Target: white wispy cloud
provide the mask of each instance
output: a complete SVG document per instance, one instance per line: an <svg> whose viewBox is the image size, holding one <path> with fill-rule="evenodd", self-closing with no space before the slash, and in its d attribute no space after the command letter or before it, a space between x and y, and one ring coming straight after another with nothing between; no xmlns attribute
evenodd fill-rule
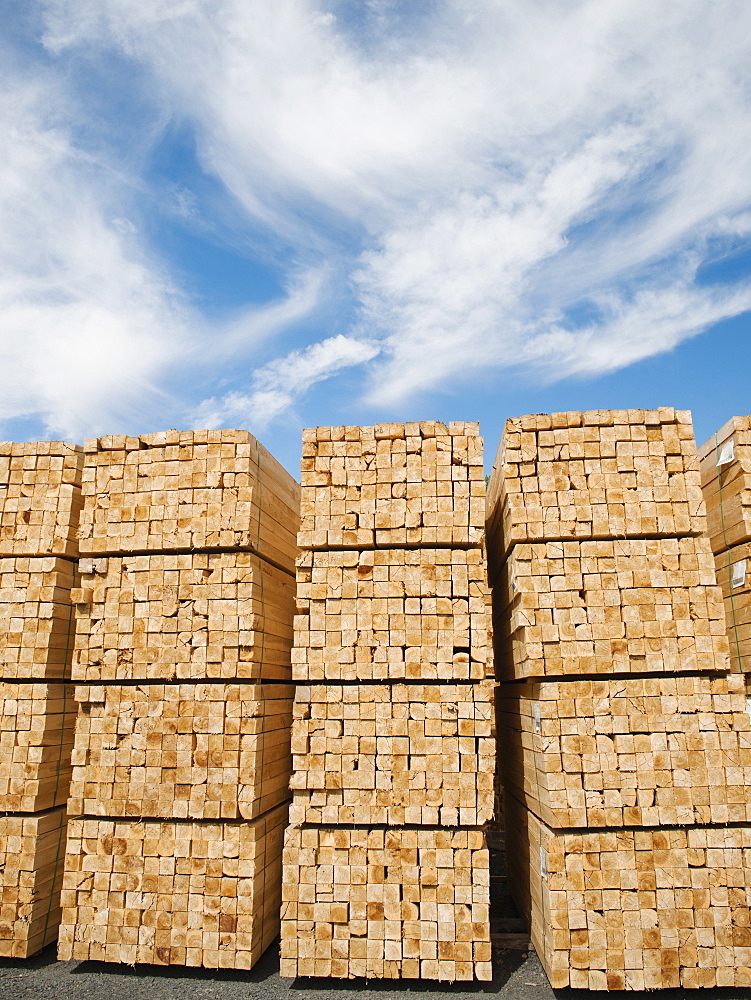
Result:
<svg viewBox="0 0 751 1000"><path fill-rule="evenodd" d="M560 376L611 371L672 346L749 307L748 285L701 284L701 266L748 240L751 205L751 67L747 39L751 33L751 5L726 0L656 4L651 0L507 0L447 0L419 7L378 2L354 5L327 0L45 0L44 43L52 57L86 52L88 60L117 49L142 67L161 112L191 124L203 168L221 180L243 214L287 252L290 270L287 298L220 328L203 329L194 316L188 334L221 358L279 334L325 305L332 274L349 273L355 308L347 343L370 345L346 366L363 365L361 386L370 403L388 407L477 371L546 365ZM332 337L277 362L311 370L311 380L293 375L283 388L272 364L251 375L248 390L206 402L203 414L263 420L286 409L315 382L342 370L321 360L335 352ZM130 262L131 283L107 313L143 334L174 319L174 296L149 270L137 277L138 238L107 222L104 228ZM156 335L152 367L143 368L150 351L139 351L130 384L159 384L158 358L166 339ZM28 300L40 303L39 287Z"/></svg>
<svg viewBox="0 0 751 1000"><path fill-rule="evenodd" d="M221 397L204 400L194 414L197 426L215 428L235 423L261 430L293 405L296 399L316 383L332 377L344 369L364 364L376 357L380 350L379 345L345 336L341 334L313 344L305 349L291 352L285 356L274 360L254 373L250 393L233 391Z"/></svg>
<svg viewBox="0 0 751 1000"><path fill-rule="evenodd" d="M149 401L164 407L165 398L156 378L186 326L179 296L132 239L132 226L125 219L109 216L104 181L98 189L91 183L92 163L75 147L60 120L60 95L51 81L23 82L4 75L0 88L0 131L3 153L0 163L0 337L2 346L3 388L0 398L0 420L39 415L48 433L78 438L142 408Z"/></svg>

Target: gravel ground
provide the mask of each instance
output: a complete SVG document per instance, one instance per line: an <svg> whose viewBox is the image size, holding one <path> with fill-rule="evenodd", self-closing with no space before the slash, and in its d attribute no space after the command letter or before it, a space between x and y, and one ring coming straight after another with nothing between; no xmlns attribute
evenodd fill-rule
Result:
<svg viewBox="0 0 751 1000"><path fill-rule="evenodd" d="M535 954L510 951L499 952L496 957L494 982L490 983L440 985L432 982L365 980L300 979L293 981L279 978L277 945L271 946L261 961L249 972L145 966L129 967L97 962L57 962L54 944L34 958L26 961L0 960L0 999L5 1000L179 1000L330 1000L390 1000L404 1000L410 994L417 994L423 1000L481 1000L483 994L497 994L508 1000L594 1000L597 994L576 990L552 990ZM679 990L659 991L660 1000L751 1000L751 990L740 989ZM634 998L634 993L620 993L608 997Z"/></svg>

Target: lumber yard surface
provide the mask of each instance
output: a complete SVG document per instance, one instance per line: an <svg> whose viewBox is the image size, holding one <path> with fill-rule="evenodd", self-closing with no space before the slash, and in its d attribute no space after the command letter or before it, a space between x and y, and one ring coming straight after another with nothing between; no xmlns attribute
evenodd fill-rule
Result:
<svg viewBox="0 0 751 1000"><path fill-rule="evenodd" d="M0 959L0 997L4 1000L57 1000L64 997L79 1000L100 1000L106 996L122 1000L273 1000L378 1000L407 997L416 994L423 1000L478 1000L485 995L495 995L510 1000L591 1000L591 991L576 989L551 989L535 952L503 951L495 956L492 981L450 984L416 980L398 980L282 979L279 975L278 943L275 943L251 971L137 965L131 966L100 962L56 961L54 944L33 958L25 960ZM751 997L751 990L744 988L711 988L700 991L702 1000L744 1000ZM659 991L659 1000L684 1000L698 993L678 988ZM632 998L641 994L630 990L627 997Z"/></svg>

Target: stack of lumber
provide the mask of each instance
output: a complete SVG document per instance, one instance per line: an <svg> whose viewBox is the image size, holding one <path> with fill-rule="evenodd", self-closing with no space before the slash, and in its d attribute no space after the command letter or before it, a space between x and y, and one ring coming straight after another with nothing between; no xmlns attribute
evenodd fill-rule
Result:
<svg viewBox="0 0 751 1000"><path fill-rule="evenodd" d="M43 441L26 443L0 442L0 551L3 555L30 556L58 555L76 559L78 554L77 531L82 502L81 489L82 452L80 447L58 441Z"/></svg>
<svg viewBox="0 0 751 1000"><path fill-rule="evenodd" d="M747 690L751 696L751 599L751 468L751 415L732 418L699 449L701 480L707 509L708 531L716 565L717 577L723 594L730 645L731 662L733 670L746 675Z"/></svg>
<svg viewBox="0 0 751 1000"><path fill-rule="evenodd" d="M97 683L134 680L214 680L288 681L290 677L290 653L293 635L294 577L249 551L81 558L80 587L76 589L76 632L73 676L77 680Z"/></svg>
<svg viewBox="0 0 751 1000"><path fill-rule="evenodd" d="M456 680L481 681L492 669L489 639L486 571L483 551L479 546L467 549L427 548L367 550L303 551L298 561L298 615L295 621L295 649L293 653L293 678L299 681L438 680L447 682Z"/></svg>
<svg viewBox="0 0 751 1000"><path fill-rule="evenodd" d="M75 710L74 691L70 683L73 642L72 588L74 584L82 461L81 448L61 442L8 443L0 443L0 814L0 957L27 958L57 938L67 815L65 805L69 790Z"/></svg>
<svg viewBox="0 0 751 1000"><path fill-rule="evenodd" d="M585 989L634 990L751 985L749 906L751 898L751 826L702 826L581 830L553 830L509 795L507 817L508 850L515 863L509 868L525 867L534 890L531 911L531 936L551 981ZM545 952L539 950L543 939L547 944Z"/></svg>
<svg viewBox="0 0 751 1000"><path fill-rule="evenodd" d="M494 802L494 725L492 659L488 643L489 609L482 539L482 444L476 425L424 423L317 429L304 432L301 547L293 671L296 688L293 728L293 801L284 844L281 975L459 980L490 979L489 860L483 827L492 817Z"/></svg>
<svg viewBox="0 0 751 1000"><path fill-rule="evenodd" d="M75 580L75 561L57 556L37 557L17 557L0 555L0 675L5 678L23 680L61 680L70 674L70 654L74 641L71 593Z"/></svg>
<svg viewBox="0 0 751 1000"><path fill-rule="evenodd" d="M543 680L504 685L500 721L505 736L504 769L507 790L526 803L551 827L669 826L694 823L751 823L751 804L747 792L751 781L751 719L747 716L742 678L730 675L687 675L589 680Z"/></svg>
<svg viewBox="0 0 751 1000"><path fill-rule="evenodd" d="M476 827L486 820L493 794L495 747L492 717L492 683L478 684L400 684L318 685L298 688L292 747L294 775L291 787L301 792L290 809L290 823L314 822L336 826L364 822L370 825L406 826Z"/></svg>
<svg viewBox="0 0 751 1000"><path fill-rule="evenodd" d="M292 709L291 656L294 610L294 562L298 485L248 433L239 431L169 432L137 438L112 437L86 443L85 494L80 585L75 589L76 633L73 673L79 710L75 736L59 957L250 969L279 931L282 835L288 814Z"/></svg>
<svg viewBox="0 0 751 1000"><path fill-rule="evenodd" d="M61 957L127 963L168 964L249 970L278 934L281 890L281 854L287 807L282 804L252 822L179 822L162 820L70 819L59 949ZM73 912L79 917L75 922L68 919Z"/></svg>
<svg viewBox="0 0 751 1000"><path fill-rule="evenodd" d="M663 408L654 411L621 410L542 414L508 419L488 486L488 543L491 556L502 559L510 546L524 541L696 535L703 531L704 509L690 412Z"/></svg>
<svg viewBox="0 0 751 1000"><path fill-rule="evenodd" d="M727 654L723 601L717 586L713 557L705 537L668 538L521 543L514 545L497 577L495 629L499 665L504 679L585 674L692 672L717 669L717 657Z"/></svg>
<svg viewBox="0 0 751 1000"><path fill-rule="evenodd" d="M120 817L139 816L180 819L252 819L274 807L288 792L293 688L288 684L201 683L101 685L84 688L73 756L75 778L71 785L69 808L71 815Z"/></svg>
<svg viewBox="0 0 751 1000"><path fill-rule="evenodd" d="M172 552L182 550L249 550L287 569L296 558L295 536L299 519L299 486L273 457L248 431L232 430L178 432L174 430L135 437L109 436L85 442L86 460L83 477L84 508L81 515L80 555Z"/></svg>
<svg viewBox="0 0 751 1000"><path fill-rule="evenodd" d="M3 900L0 904L0 957L22 959L35 954L57 937L60 920L60 903L65 845L66 821L65 806L34 813L5 813L0 818L0 883Z"/></svg>
<svg viewBox="0 0 751 1000"><path fill-rule="evenodd" d="M475 424L457 422L448 425L428 421L417 423L330 427L304 431L301 472L303 494L299 543L301 549L369 548L390 546L477 545L482 541L485 498L482 440Z"/></svg>
<svg viewBox="0 0 751 1000"><path fill-rule="evenodd" d="M720 590L716 581L701 495L697 495L698 463L688 414L667 410L530 416L508 422L493 474L489 521L494 554L494 615L499 673L499 753L505 783L510 887L529 923L532 940L554 988L637 989L745 984L751 981L751 954L744 936L751 917L751 879L745 875L742 850L751 833L747 786L751 773L751 727L741 683L731 675Z"/></svg>
<svg viewBox="0 0 751 1000"><path fill-rule="evenodd" d="M289 964L294 963L303 975L341 977L418 978L448 981L490 978L488 923L489 874L484 836L481 830L457 830L353 827L303 827L292 825L286 834L284 854L285 872L293 872L297 881L292 886L284 876L283 933L293 920L297 928L294 939L282 936L282 975L294 974Z"/></svg>
<svg viewBox="0 0 751 1000"><path fill-rule="evenodd" d="M66 683L35 683L12 680L0 682L0 800L4 813L34 813L64 803L67 797L71 774L71 757L75 720L74 687Z"/></svg>

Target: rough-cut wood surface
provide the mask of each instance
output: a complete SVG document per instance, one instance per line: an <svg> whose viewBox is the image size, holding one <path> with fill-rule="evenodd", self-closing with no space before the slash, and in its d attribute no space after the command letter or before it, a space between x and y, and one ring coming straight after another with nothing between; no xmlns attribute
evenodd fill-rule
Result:
<svg viewBox="0 0 751 1000"><path fill-rule="evenodd" d="M301 828L293 825L286 831L284 853L281 956L281 974L286 977L313 976L440 979L445 981L491 979L489 920L489 860L483 832L424 829Z"/></svg>
<svg viewBox="0 0 751 1000"><path fill-rule="evenodd" d="M80 560L80 586L72 593L76 606L76 632L73 678L78 681L101 682L156 679L289 679L295 587L293 578L250 552L144 555Z"/></svg>
<svg viewBox="0 0 751 1000"><path fill-rule="evenodd" d="M702 483L707 509L709 535L715 556L717 576L724 598L732 669L746 674L747 685L751 694L751 595L751 416L732 418L699 449Z"/></svg>
<svg viewBox="0 0 751 1000"><path fill-rule="evenodd" d="M298 560L293 679L303 682L394 679L431 680L480 680L493 670L488 639L488 593L483 550L479 547L470 549L400 549L361 551L303 552Z"/></svg>
<svg viewBox="0 0 751 1000"><path fill-rule="evenodd" d="M509 883L518 905L530 924L532 941L554 988L570 987L603 990L751 986L751 826L697 826L659 830L553 831L508 796L507 836L514 863L509 865Z"/></svg>
<svg viewBox="0 0 751 1000"><path fill-rule="evenodd" d="M292 823L334 824L480 826L493 816L495 749L492 681L479 684L393 684L320 685L297 688L292 739L294 775L291 786L295 794L289 815Z"/></svg>
<svg viewBox="0 0 751 1000"><path fill-rule="evenodd" d="M301 527L298 544L303 548L367 548L375 546L453 545L478 544L482 538L485 493L482 445L478 424L458 422L446 424L430 421L421 423L381 424L370 427L348 426L315 428L303 431L303 453L301 469Z"/></svg>
<svg viewBox="0 0 751 1000"><path fill-rule="evenodd" d="M716 434L711 436L699 450L700 468L703 493L707 509L708 533L713 551L718 553L751 539L751 416L732 417Z"/></svg>
<svg viewBox="0 0 751 1000"><path fill-rule="evenodd" d="M80 704L73 755L74 769L68 808L70 815L188 819L252 819L289 798L290 748L293 688L288 685L227 684L217 682L188 684L142 684L77 687L75 696Z"/></svg>
<svg viewBox="0 0 751 1000"><path fill-rule="evenodd" d="M0 704L0 956L19 959L33 955L56 938L60 916L59 899L64 863L67 795L71 771L71 752L76 707L69 679L75 628L70 593L74 583L78 522L81 505L82 448L62 442L34 442L23 444L0 442Z"/></svg>
<svg viewBox="0 0 751 1000"><path fill-rule="evenodd" d="M249 969L279 933L280 880L282 839L287 817L287 806L282 806L251 822L227 823L71 819L62 898L63 911L58 950L58 958L117 962Z"/></svg>
<svg viewBox="0 0 751 1000"><path fill-rule="evenodd" d="M24 443L0 442L0 555L60 555L74 557L78 554L76 535L81 504L81 483L83 452L79 446L57 441Z"/></svg>
<svg viewBox="0 0 751 1000"><path fill-rule="evenodd" d="M71 589L74 583L74 563L66 559L51 556L42 558L10 557L0 558L0 677L7 679L31 680L60 679L70 674L70 658L74 644L75 625L70 598Z"/></svg>
<svg viewBox="0 0 751 1000"><path fill-rule="evenodd" d="M483 826L491 817L494 803L492 650L490 639L490 605L483 540L485 483L478 425L422 423L312 429L303 433L301 554L298 560L293 678L298 684L295 706L292 823L286 835L281 975L459 980L490 979L489 869Z"/></svg>
<svg viewBox="0 0 751 1000"><path fill-rule="evenodd" d="M60 892L63 878L65 845L66 813L64 806L36 815L0 815L0 957L21 959L33 955L56 938L60 919Z"/></svg>
<svg viewBox="0 0 751 1000"><path fill-rule="evenodd" d="M663 408L659 410L597 411L531 415L507 420L488 488L488 527L491 561L497 566L512 546L519 542L554 539L698 535L707 527L690 412Z"/></svg>
<svg viewBox="0 0 751 1000"><path fill-rule="evenodd" d="M136 437L112 436L86 441L83 486L84 507L81 515L80 548L81 555L184 549L251 549L292 571L295 557L295 538L299 523L299 485L249 432L238 430L163 432Z"/></svg>
<svg viewBox="0 0 751 1000"><path fill-rule="evenodd" d="M744 680L737 675L693 676L550 681L502 685L499 694L499 758L507 788L550 827L672 826L700 823L751 823L751 720L746 711Z"/></svg>
<svg viewBox="0 0 751 1000"><path fill-rule="evenodd" d="M495 586L494 613L498 671L501 679L621 672L693 672L699 670L728 670L728 648L721 592L717 586L713 559L706 538L547 542L515 545Z"/></svg>
<svg viewBox="0 0 751 1000"><path fill-rule="evenodd" d="M498 696L501 765L506 779L505 817L510 886L553 987L620 989L751 985L751 877L751 813L748 796L751 761L751 728L741 678L730 673L722 599L710 550L689 413L661 410L531 416L508 422L490 486L488 542L494 561L494 619L501 686Z"/></svg>
<svg viewBox="0 0 751 1000"><path fill-rule="evenodd" d="M18 682L0 682L0 812L30 813L65 804L71 775L71 754L77 706L72 685L64 683L48 684Z"/></svg>
<svg viewBox="0 0 751 1000"><path fill-rule="evenodd" d="M732 669L746 675L747 685L751 683L751 542L746 542L719 553L715 557L718 584L723 594Z"/></svg>

